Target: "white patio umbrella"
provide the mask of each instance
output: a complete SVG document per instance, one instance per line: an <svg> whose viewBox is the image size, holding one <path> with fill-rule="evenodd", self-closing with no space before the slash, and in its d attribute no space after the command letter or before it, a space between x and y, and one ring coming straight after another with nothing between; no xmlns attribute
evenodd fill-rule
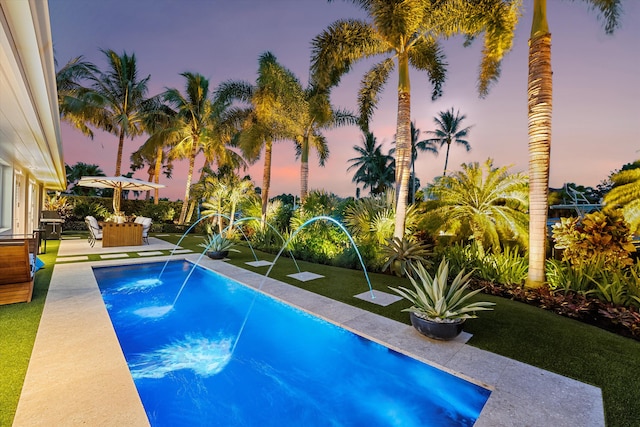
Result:
<svg viewBox="0 0 640 427"><path fill-rule="evenodd" d="M165 185L149 182L133 178L129 178L121 176L117 177L89 176L85 176L80 179L77 185L86 187L103 188L113 188L114 190L113 206L115 215L120 212L120 195L122 190L146 191L165 187Z"/></svg>

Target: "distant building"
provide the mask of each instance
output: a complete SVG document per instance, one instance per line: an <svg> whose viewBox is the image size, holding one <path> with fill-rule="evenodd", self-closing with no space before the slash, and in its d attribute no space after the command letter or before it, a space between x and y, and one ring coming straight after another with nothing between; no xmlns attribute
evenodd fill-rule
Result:
<svg viewBox="0 0 640 427"><path fill-rule="evenodd" d="M47 190L66 190L66 177L62 149L53 49L47 0L0 0L0 236L30 234L40 226L40 215Z"/></svg>

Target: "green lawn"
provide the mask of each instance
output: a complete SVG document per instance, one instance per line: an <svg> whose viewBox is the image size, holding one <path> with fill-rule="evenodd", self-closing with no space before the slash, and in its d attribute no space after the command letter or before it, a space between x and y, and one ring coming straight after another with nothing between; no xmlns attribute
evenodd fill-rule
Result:
<svg viewBox="0 0 640 427"><path fill-rule="evenodd" d="M464 329L474 335L468 344L600 387L603 392L606 422L609 427L640 426L640 382L637 377L640 370L640 342L618 336L597 328L521 303L486 295L481 298L498 303L494 311L481 313L481 317L467 322ZM11 425L44 301L44 293L50 280L53 254L57 249L57 242L49 240L48 253L40 257L48 265L36 276L36 289L33 303L0 307L0 371L2 375L0 394L0 426ZM326 280L305 283L302 288L409 324L408 314L400 311L407 303L399 302L383 308L352 297L356 294L367 291L368 287L363 272L307 263L298 260L299 268L325 275ZM297 286L301 283L285 276L296 271L293 262L287 258L280 258L269 276ZM264 274L267 267L255 268L249 267L244 263L254 259L249 248L240 246L241 253L231 253L229 263ZM405 283L404 279L378 274L370 274L373 288L388 292L387 286ZM188 236L180 245L199 252L202 237ZM258 252L260 259L272 260L275 256ZM178 237L173 236L163 238L176 244Z"/></svg>

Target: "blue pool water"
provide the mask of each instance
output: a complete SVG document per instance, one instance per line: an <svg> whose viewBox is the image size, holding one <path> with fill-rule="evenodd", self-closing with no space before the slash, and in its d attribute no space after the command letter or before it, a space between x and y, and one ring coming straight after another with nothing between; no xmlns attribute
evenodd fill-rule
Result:
<svg viewBox="0 0 640 427"><path fill-rule="evenodd" d="M193 264L183 261L171 261L160 280L156 280L164 263L94 268L94 272L136 386L150 421L153 426L432 426L472 426L489 396L490 391L432 367L273 299L247 287L203 268L197 267L171 310L167 312Z"/></svg>

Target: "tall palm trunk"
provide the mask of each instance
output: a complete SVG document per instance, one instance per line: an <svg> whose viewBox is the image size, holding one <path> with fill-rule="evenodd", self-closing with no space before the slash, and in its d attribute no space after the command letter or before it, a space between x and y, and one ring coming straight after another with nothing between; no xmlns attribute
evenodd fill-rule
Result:
<svg viewBox="0 0 640 427"><path fill-rule="evenodd" d="M189 158L189 166L186 184L185 194L182 207L181 212L179 219L179 224L185 224L186 216L188 208L190 195L190 189L192 181L193 174L198 147L197 138L194 138L191 154Z"/></svg>
<svg viewBox="0 0 640 427"><path fill-rule="evenodd" d="M263 175L262 202L262 228L265 229L266 225L266 219L267 209L269 198L270 178L271 174L272 152L272 145L273 143L271 138L267 138L265 142L265 161Z"/></svg>
<svg viewBox="0 0 640 427"><path fill-rule="evenodd" d="M159 182L160 170L162 166L162 161L164 153L161 146L157 148L156 156L156 160L154 172L154 181L157 185ZM159 204L159 188L154 188L154 204L157 205Z"/></svg>
<svg viewBox="0 0 640 427"><path fill-rule="evenodd" d="M447 172L449 154L451 143L451 141L447 141L447 148L444 167L443 173L443 177L446 176L446 170Z"/></svg>
<svg viewBox="0 0 640 427"><path fill-rule="evenodd" d="M194 199L190 200L188 209L187 214L185 218L185 222L189 223L191 220L196 207L199 201ZM205 170L209 169L210 167L210 163L209 161L205 161L205 163L202 168L198 182L203 182L204 180L205 174Z"/></svg>
<svg viewBox="0 0 640 427"><path fill-rule="evenodd" d="M399 70L398 97L397 129L396 134L396 209L394 231L394 237L402 239L405 233L405 222L410 172L411 150L409 146L411 137L410 122L410 88L408 54L406 52L399 56L398 60Z"/></svg>
<svg viewBox="0 0 640 427"><path fill-rule="evenodd" d="M534 5L534 14L529 52L528 97L529 173L529 210L530 214L529 235L529 265L527 286L534 287L542 285L545 280L545 270L547 227L549 177L551 134L552 98L551 39L546 20L546 0L535 0Z"/></svg>
<svg viewBox="0 0 640 427"><path fill-rule="evenodd" d="M148 168L148 176L147 178L148 182L152 182L155 174L154 166L152 165L151 164ZM148 202L150 198L150 190L148 190L144 193L146 193L145 197L145 201Z"/></svg>
<svg viewBox="0 0 640 427"><path fill-rule="evenodd" d="M118 147L116 164L115 175L117 177L121 175L121 168L123 149L124 141L124 137L125 133L123 128L121 128L119 136L119 143ZM121 188L114 188L113 199L114 213L118 214L120 210L121 192Z"/></svg>
<svg viewBox="0 0 640 427"><path fill-rule="evenodd" d="M308 161L309 151L309 139L307 134L304 138L301 149L301 192L300 190L301 203L306 199L308 192L308 185L309 165Z"/></svg>

